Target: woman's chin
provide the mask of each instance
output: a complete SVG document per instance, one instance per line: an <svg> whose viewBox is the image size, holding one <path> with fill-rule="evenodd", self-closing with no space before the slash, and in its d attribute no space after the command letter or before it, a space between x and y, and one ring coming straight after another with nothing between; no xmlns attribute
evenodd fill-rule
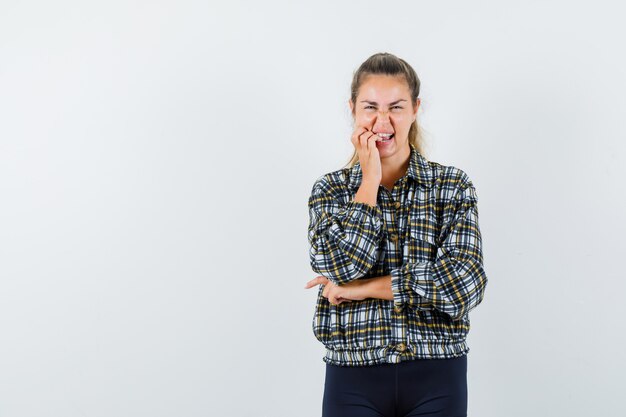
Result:
<svg viewBox="0 0 626 417"><path fill-rule="evenodd" d="M408 147L408 142L404 142L400 144L396 143L395 137L390 143L381 145L379 145L377 141L377 147L380 157L382 158L391 156L397 153L401 149L403 149L405 145Z"/></svg>

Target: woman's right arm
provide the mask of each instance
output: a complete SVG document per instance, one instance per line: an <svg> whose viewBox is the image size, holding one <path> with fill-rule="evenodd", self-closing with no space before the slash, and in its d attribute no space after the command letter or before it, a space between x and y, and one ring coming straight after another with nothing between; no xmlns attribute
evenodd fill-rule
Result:
<svg viewBox="0 0 626 417"><path fill-rule="evenodd" d="M310 261L313 271L324 276L337 285L343 284L364 276L374 266L378 259L382 225L382 212L377 205L377 197L382 175L380 158L376 145L377 136L367 126L357 126L351 135L351 141L357 153L362 172L361 184L354 198L345 205L339 202L342 192L340 184L333 184L330 175L326 175L317 180L312 189L308 204L310 217L308 232L310 247Z"/></svg>
<svg viewBox="0 0 626 417"><path fill-rule="evenodd" d="M308 203L310 220L308 230L310 261L313 271L324 276L337 285L343 284L364 276L377 262L379 255L379 245L382 233L382 211L375 205L379 184L364 181L353 199L346 204L341 204L338 197L340 192L339 185L332 184L328 174L315 181Z"/></svg>

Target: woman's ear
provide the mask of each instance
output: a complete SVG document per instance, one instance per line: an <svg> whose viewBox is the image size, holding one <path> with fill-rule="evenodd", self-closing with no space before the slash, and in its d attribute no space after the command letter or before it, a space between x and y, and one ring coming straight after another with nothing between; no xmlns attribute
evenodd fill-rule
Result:
<svg viewBox="0 0 626 417"><path fill-rule="evenodd" d="M421 99L419 98L417 98L416 103L415 107L414 105L413 121L417 120L416 119L418 110L421 103Z"/></svg>
<svg viewBox="0 0 626 417"><path fill-rule="evenodd" d="M350 108L350 112L353 113L354 113L353 103L351 99L349 99L348 102Z"/></svg>

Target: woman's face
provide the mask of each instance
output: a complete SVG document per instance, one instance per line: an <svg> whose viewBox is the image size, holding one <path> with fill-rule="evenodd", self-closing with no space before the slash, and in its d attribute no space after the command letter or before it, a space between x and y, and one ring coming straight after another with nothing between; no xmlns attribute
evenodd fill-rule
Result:
<svg viewBox="0 0 626 417"><path fill-rule="evenodd" d="M350 107L356 127L363 126L375 133L389 133L393 134L389 142L376 142L381 158L389 156L401 149L408 148L408 134L411 124L415 120L420 101L418 97L416 107L412 107L409 88L403 76L369 75L365 79L361 86L355 103L349 100Z"/></svg>

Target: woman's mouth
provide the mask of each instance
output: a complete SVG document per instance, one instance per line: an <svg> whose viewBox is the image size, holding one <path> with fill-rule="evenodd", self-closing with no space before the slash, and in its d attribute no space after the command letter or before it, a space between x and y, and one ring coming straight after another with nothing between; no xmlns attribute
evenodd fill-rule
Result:
<svg viewBox="0 0 626 417"><path fill-rule="evenodd" d="M377 135L378 137L376 141L382 143L387 143L392 141L395 135L396 134L390 133L377 133Z"/></svg>

